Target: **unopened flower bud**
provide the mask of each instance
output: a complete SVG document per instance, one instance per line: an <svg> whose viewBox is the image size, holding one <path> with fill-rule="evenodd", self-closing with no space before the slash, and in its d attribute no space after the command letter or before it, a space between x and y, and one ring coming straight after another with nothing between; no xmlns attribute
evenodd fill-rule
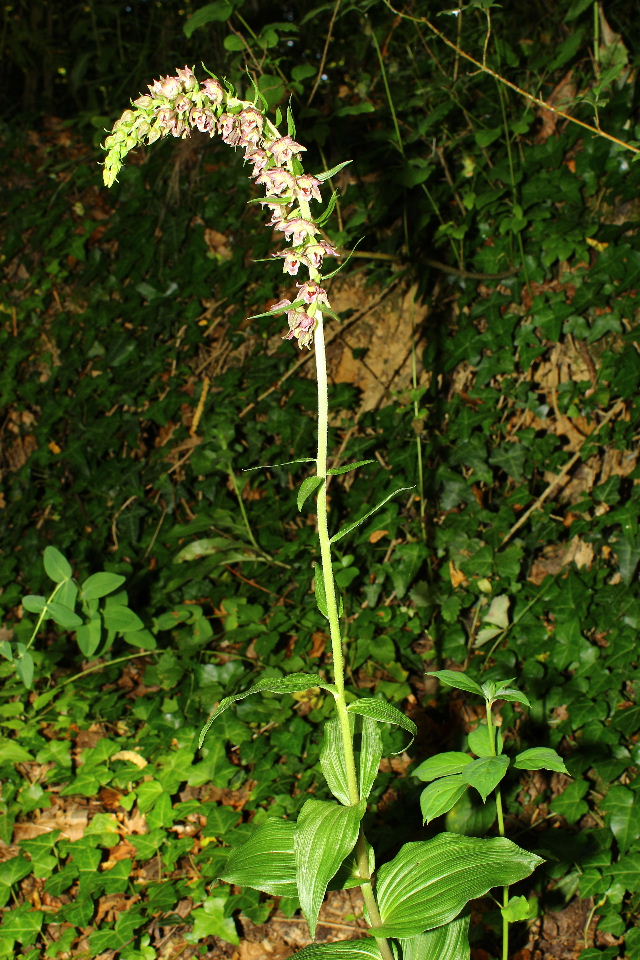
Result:
<svg viewBox="0 0 640 960"><path fill-rule="evenodd" d="M188 92L194 89L197 84L196 78L192 68L185 65L185 67L177 69L176 74L178 79L182 84L184 90Z"/></svg>
<svg viewBox="0 0 640 960"><path fill-rule="evenodd" d="M225 98L225 91L221 84L215 78L208 78L202 83L201 88L206 94L215 106L222 104Z"/></svg>

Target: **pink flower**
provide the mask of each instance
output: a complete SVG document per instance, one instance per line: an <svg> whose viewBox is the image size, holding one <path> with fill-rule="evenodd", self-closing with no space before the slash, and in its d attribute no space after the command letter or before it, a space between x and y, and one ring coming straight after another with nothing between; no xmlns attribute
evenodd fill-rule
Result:
<svg viewBox="0 0 640 960"><path fill-rule="evenodd" d="M215 106L221 105L225 98L225 91L219 81L213 78L208 78L202 83L201 88L206 94Z"/></svg>
<svg viewBox="0 0 640 960"><path fill-rule="evenodd" d="M291 301L285 298L281 300L275 304L271 307L270 312L273 312L277 310L283 310L286 308L291 306Z"/></svg>
<svg viewBox="0 0 640 960"><path fill-rule="evenodd" d="M265 145L267 150L271 152L278 166L289 161L293 155L307 150L305 147L295 141L289 136L285 136Z"/></svg>
<svg viewBox="0 0 640 960"><path fill-rule="evenodd" d="M305 253L314 268L319 269L322 265L323 260L325 255L334 256L339 256L339 252L324 239L306 246Z"/></svg>
<svg viewBox="0 0 640 960"><path fill-rule="evenodd" d="M298 299L302 299L307 304L315 303L329 305L325 289L320 286L312 280L298 285L299 290Z"/></svg>
<svg viewBox="0 0 640 960"><path fill-rule="evenodd" d="M194 73L192 69L185 65L185 67L177 69L176 74L177 74L177 78L182 84L184 90L188 92L195 88L197 81Z"/></svg>
<svg viewBox="0 0 640 960"><path fill-rule="evenodd" d="M276 252L273 257L284 258L283 272L293 276L297 275L299 267L304 264L308 269L311 265L305 254L294 250Z"/></svg>
<svg viewBox="0 0 640 960"><path fill-rule="evenodd" d="M177 77L173 76L166 76L159 81L161 95L167 97L168 99L172 99L178 96L182 91L181 83Z"/></svg>
<svg viewBox="0 0 640 960"><path fill-rule="evenodd" d="M296 178L295 187L296 195L306 200L315 199L321 202L322 198L319 188L321 181L309 174L302 174Z"/></svg>
<svg viewBox="0 0 640 960"><path fill-rule="evenodd" d="M256 179L256 183L260 184L264 184L267 195L279 196L286 192L290 192L295 184L295 177L281 166L269 169L265 169Z"/></svg>
<svg viewBox="0 0 640 960"><path fill-rule="evenodd" d="M313 235L319 232L319 228L312 222L298 217L286 222L284 229L285 237L291 240L293 246L298 246L308 237Z"/></svg>
<svg viewBox="0 0 640 960"><path fill-rule="evenodd" d="M224 142L232 146L237 146L240 142L241 136L238 124L238 117L227 113L223 113L218 120L218 130Z"/></svg>
<svg viewBox="0 0 640 960"><path fill-rule="evenodd" d="M297 339L300 349L304 346L310 348L313 337L313 332L317 323L316 318L302 311L296 310L288 311L287 317L290 330L283 339Z"/></svg>
<svg viewBox="0 0 640 960"><path fill-rule="evenodd" d="M268 157L265 151L261 149L254 148L251 146L245 150L245 159L249 162L253 164L253 171L252 176L257 177L264 170L268 163Z"/></svg>
<svg viewBox="0 0 640 960"><path fill-rule="evenodd" d="M161 108L157 111L156 120L161 129L169 132L177 118L173 111L170 107L166 106Z"/></svg>
<svg viewBox="0 0 640 960"><path fill-rule="evenodd" d="M147 95L140 95L134 102L133 100L133 105L138 109L150 109L154 104L154 97Z"/></svg>
<svg viewBox="0 0 640 960"><path fill-rule="evenodd" d="M283 205L277 204L271 204L265 201L261 201L261 205L268 208L271 214L270 218L265 225L270 226L277 226L277 229L284 229L285 220L283 219L282 215L285 210L283 209Z"/></svg>
<svg viewBox="0 0 640 960"><path fill-rule="evenodd" d="M247 107L240 112L239 116L240 128L243 138L250 143L257 143L261 136L264 123L264 117L255 107Z"/></svg>
<svg viewBox="0 0 640 960"><path fill-rule="evenodd" d="M189 97L184 95L179 97L176 101L174 105L174 109L179 113L185 113L190 111L193 105Z"/></svg>
<svg viewBox="0 0 640 960"><path fill-rule="evenodd" d="M210 110L193 107L190 112L189 117L190 123L203 133L209 133L215 129L216 117Z"/></svg>

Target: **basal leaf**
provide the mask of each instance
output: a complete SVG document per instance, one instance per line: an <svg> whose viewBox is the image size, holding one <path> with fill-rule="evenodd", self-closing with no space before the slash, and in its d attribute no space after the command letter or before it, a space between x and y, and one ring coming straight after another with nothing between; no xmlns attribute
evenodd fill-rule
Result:
<svg viewBox="0 0 640 960"><path fill-rule="evenodd" d="M377 892L382 924L374 933L389 937L412 937L449 922L457 916L469 900L482 896L495 886L509 885L527 877L541 862L541 858L520 848L511 841L501 837L487 840L444 833L431 840L405 844L393 861L384 865L379 872Z"/></svg>
<svg viewBox="0 0 640 960"><path fill-rule="evenodd" d="M427 676L436 676L441 682L447 686L462 690L479 695L484 698L484 694L481 686L475 681L460 671L444 670L427 672Z"/></svg>
<svg viewBox="0 0 640 960"><path fill-rule="evenodd" d="M52 546L47 546L44 551L43 560L45 571L48 577L56 583L61 583L72 577L72 569L70 564L61 552Z"/></svg>
<svg viewBox="0 0 640 960"><path fill-rule="evenodd" d="M377 698L361 698L350 704L347 709L350 713L368 717L375 721L397 725L411 734L412 741L417 733L417 728L415 723L396 708L387 702ZM408 745L402 749L408 749Z"/></svg>
<svg viewBox="0 0 640 960"><path fill-rule="evenodd" d="M355 529L371 516L379 510L390 500L399 493L414 489L413 487L403 487L396 490L389 494L374 507L356 520L348 524L331 537L331 543L337 542Z"/></svg>
<svg viewBox="0 0 640 960"><path fill-rule="evenodd" d="M518 754L514 760L514 767L518 769L529 770L538 770L542 769L564 773L568 773L567 769L563 760L555 750L545 747L538 747L525 750Z"/></svg>
<svg viewBox="0 0 640 960"><path fill-rule="evenodd" d="M357 841L361 820L366 806L364 802L351 806L342 806L333 802L310 799L302 806L295 832L295 847L298 894L303 912L308 922L312 937L314 937L319 912L329 882L335 874L343 861L352 851Z"/></svg>
<svg viewBox="0 0 640 960"><path fill-rule="evenodd" d="M324 483L324 478L321 476L312 476L304 479L299 488L297 496L297 505L299 512L301 509L305 502L311 495L315 493L320 486Z"/></svg>
<svg viewBox="0 0 640 960"><path fill-rule="evenodd" d="M506 774L509 764L509 759L505 756L492 756L476 759L462 771L461 777L467 784L477 789L485 803L488 796L496 787Z"/></svg>
<svg viewBox="0 0 640 960"><path fill-rule="evenodd" d="M449 776L460 773L469 764L473 762L473 758L467 754L455 751L440 753L424 761L416 768L412 771L412 775L423 781L431 781L440 777Z"/></svg>
<svg viewBox="0 0 640 960"><path fill-rule="evenodd" d="M247 690L241 693L225 697L208 719L200 734L199 747L201 747L207 732L215 720L234 703L254 693L265 692L280 694L286 694L308 689L315 687L319 687L333 693L335 687L322 681L317 674L293 673L283 677L265 677L258 681Z"/></svg>
<svg viewBox="0 0 640 960"><path fill-rule="evenodd" d="M470 916L464 915L436 929L409 939L401 939L402 952L403 960L469 960L470 952L468 934L469 934Z"/></svg>
<svg viewBox="0 0 640 960"><path fill-rule="evenodd" d="M451 810L468 787L467 783L463 780L460 774L443 777L429 784L422 792L420 799L420 805L423 816L423 822L426 824Z"/></svg>
<svg viewBox="0 0 640 960"><path fill-rule="evenodd" d="M260 824L246 842L232 851L219 878L227 882L253 888L272 895L292 897L297 897L295 849L294 848L295 822L276 818L268 818L264 823Z"/></svg>
<svg viewBox="0 0 640 960"><path fill-rule="evenodd" d="M361 940L352 940L326 944L313 944L292 955L291 960L382 960L382 956L374 938L366 938Z"/></svg>

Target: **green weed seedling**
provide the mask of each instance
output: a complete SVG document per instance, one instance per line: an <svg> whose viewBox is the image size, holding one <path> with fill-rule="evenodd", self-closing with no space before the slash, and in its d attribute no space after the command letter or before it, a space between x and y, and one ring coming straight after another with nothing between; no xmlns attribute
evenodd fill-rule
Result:
<svg viewBox="0 0 640 960"><path fill-rule="evenodd" d="M77 644L84 657L101 657L108 653L117 637L122 636L132 646L145 650L155 649L155 640L137 615L128 605L127 593L122 587L125 581L125 576L107 571L95 572L79 584L74 578L71 565L65 556L52 545L44 549L43 559L45 572L55 585L48 597L40 595L27 595L22 598L22 606L26 612L37 615L37 621L27 637L30 623L24 620L24 641L0 641L0 654L15 664L17 674L28 689L32 686L34 674L34 659L31 649L44 623L49 619L65 631L74 632Z"/></svg>
<svg viewBox="0 0 640 960"><path fill-rule="evenodd" d="M505 837L504 813L500 785L511 767L517 770L546 770L567 773L564 762L556 751L547 747L528 748L511 759L503 753L504 735L494 721L493 708L496 701L514 702L530 707L528 698L519 690L511 685L513 680L491 681L480 684L462 672L447 670L429 672L428 676L436 676L443 684L484 698L486 720L467 735L469 753L454 751L441 753L427 759L413 771L413 775L429 784L421 793L420 804L425 824L450 812L472 786L479 793L485 805L493 793L495 803L483 825L487 830L497 817L499 837ZM502 958L507 960L509 953L509 922L531 919L535 914L535 905L522 896L509 898L509 885L504 884L501 908L502 920ZM457 939L465 922L468 928L467 918L452 925L450 936ZM442 941L441 947L448 946L448 941ZM428 956L437 955L427 951Z"/></svg>
<svg viewBox="0 0 640 960"><path fill-rule="evenodd" d="M328 465L328 389L323 316L333 316L324 283L337 271L322 272L325 258L339 255L322 230L336 203L335 193L319 216L312 214L311 203L321 203L320 185L346 164L313 176L304 172L301 156L306 148L298 142L291 110L287 110L285 134L279 128L283 118L278 110L274 124L265 115L266 103L255 86L252 101L239 98L232 87L211 75L200 84L190 67L156 81L125 111L106 140L105 183L112 186L130 149L169 136L185 139L193 129L221 137L226 144L241 149L255 183L265 188L265 198L259 201L270 214L268 225L283 235L289 246L275 255L289 276L307 272L294 300L282 299L265 315L287 314L286 339L296 340L300 348L315 348L318 438L315 473L302 481L296 498L299 511L315 495L320 559L314 578L315 601L329 625L333 664L332 678L314 673L263 676L245 690L225 697L209 718L200 736L200 746L217 718L240 699L262 692L285 694L316 688L333 697L335 715L325 723L319 764L334 800L307 799L296 821L275 817L266 818L240 847L233 848L219 879L270 894L297 898L314 938L319 914L328 886L361 888L370 935L364 939L312 945L295 954L298 960L371 958L375 960L439 960L468 955L467 919L458 919L469 901L496 887L507 887L529 876L541 860L503 836L485 839L442 833L426 841L405 844L391 861L379 865L362 827L368 800L383 753L382 724L400 727L412 739L416 732L415 723L382 698L361 697L346 688L340 600L334 579L332 547L405 488L389 490L380 503L337 531L330 532L326 489L331 475L358 469L362 461L332 470ZM497 786L509 763L500 750L491 723L491 705L497 697L525 700L523 695L501 684L473 688L488 700L487 752L466 764L476 771L470 783L489 792ZM505 900L506 917L521 916L521 907Z"/></svg>

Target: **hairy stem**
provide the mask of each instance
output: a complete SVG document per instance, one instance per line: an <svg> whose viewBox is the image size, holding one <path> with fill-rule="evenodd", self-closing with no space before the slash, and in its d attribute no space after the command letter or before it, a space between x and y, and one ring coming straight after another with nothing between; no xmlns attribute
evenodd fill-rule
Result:
<svg viewBox="0 0 640 960"><path fill-rule="evenodd" d="M492 756L497 756L497 747L496 742L497 732L494 728L492 714L491 703L486 700L486 713L490 748ZM495 793L496 807L499 835L505 837L504 815L500 788L496 788ZM508 960L509 952L509 922L503 911L502 916L502 960ZM502 901L503 909L507 907L509 900L509 886L504 886L502 890Z"/></svg>
<svg viewBox="0 0 640 960"><path fill-rule="evenodd" d="M352 804L360 801L351 728L344 692L344 657L332 563L330 538L328 528L327 485L328 407L328 383L322 314L318 311L314 339L318 392L318 430L317 475L323 479L317 494L317 519L322 568L333 657L334 679L336 690L335 700L341 731L346 767L349 796ZM365 879L361 888L371 923L375 926L380 924L380 915L371 883L371 876L365 837L361 829L356 851L360 876ZM376 938L382 957L386 960L394 960L387 939Z"/></svg>

